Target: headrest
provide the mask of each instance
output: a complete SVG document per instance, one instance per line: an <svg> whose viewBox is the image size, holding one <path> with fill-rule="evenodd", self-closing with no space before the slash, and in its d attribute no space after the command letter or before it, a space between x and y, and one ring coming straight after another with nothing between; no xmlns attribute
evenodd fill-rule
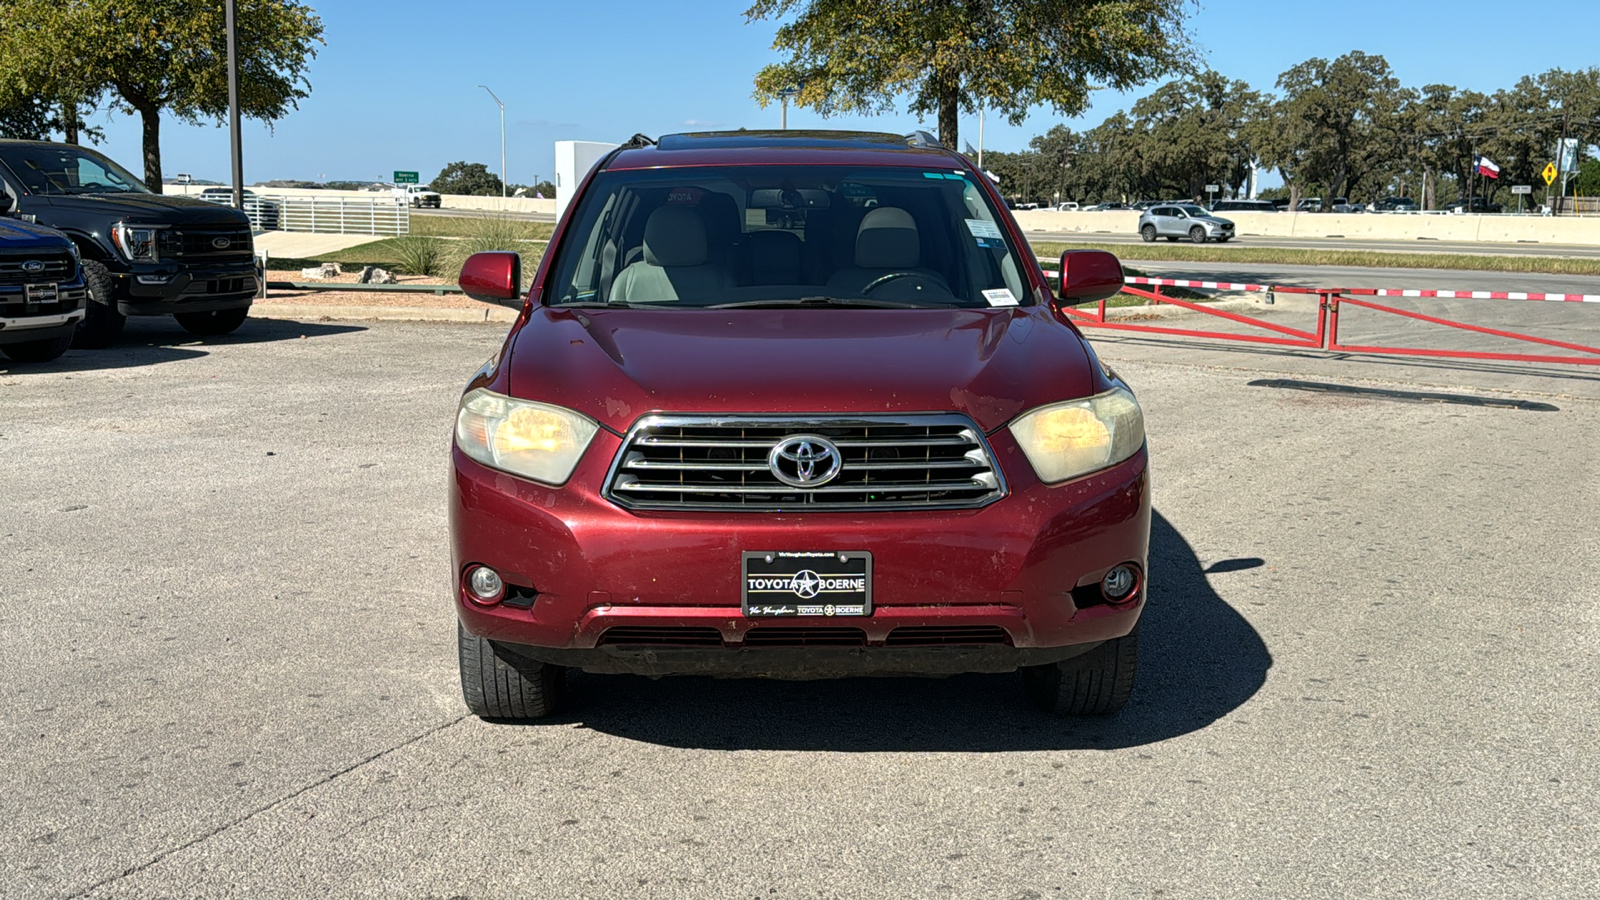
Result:
<svg viewBox="0 0 1600 900"><path fill-rule="evenodd" d="M880 207L871 210L863 219L859 227L856 243L856 266L860 268L878 269L883 268L903 269L917 267L920 259L920 243L915 222L911 215L903 209L891 207Z"/></svg>
<svg viewBox="0 0 1600 900"><path fill-rule="evenodd" d="M700 266L706 262L707 246L704 221L693 208L681 206L665 206L653 212L647 221L643 238L644 258L649 265L664 267Z"/></svg>
<svg viewBox="0 0 1600 900"><path fill-rule="evenodd" d="M798 235L785 231L755 231L746 236L752 259L756 265L763 268L787 270L799 268L802 247Z"/></svg>

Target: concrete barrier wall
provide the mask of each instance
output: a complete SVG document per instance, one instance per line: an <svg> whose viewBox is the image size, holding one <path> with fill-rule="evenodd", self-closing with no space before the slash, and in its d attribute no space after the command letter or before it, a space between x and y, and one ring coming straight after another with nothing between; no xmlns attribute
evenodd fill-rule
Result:
<svg viewBox="0 0 1600 900"><path fill-rule="evenodd" d="M555 214L555 199L485 197L441 194L442 208L481 211L492 211ZM385 192L291 188L250 187L249 190L259 195L322 197L346 197L368 199L375 197L392 196ZM165 192L171 194L198 194L208 186L192 185L164 185Z"/></svg>
<svg viewBox="0 0 1600 900"><path fill-rule="evenodd" d="M1600 245L1600 218L1477 215L1346 214L1229 212L1222 215L1235 223L1240 236L1305 237L1339 237L1425 242L1429 240L1507 243L1523 241L1581 245ZM1020 225L1029 232L1051 232L1092 238L1095 233L1135 234L1140 213L1131 211L1083 212L1019 211L1014 213Z"/></svg>

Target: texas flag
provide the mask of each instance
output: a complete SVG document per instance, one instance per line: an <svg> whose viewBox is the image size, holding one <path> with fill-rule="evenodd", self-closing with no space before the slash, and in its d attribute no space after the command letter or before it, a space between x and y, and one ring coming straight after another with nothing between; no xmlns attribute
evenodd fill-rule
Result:
<svg viewBox="0 0 1600 900"><path fill-rule="evenodd" d="M1485 177L1492 179L1498 179L1500 171L1500 167L1488 158L1483 156L1475 157L1476 172Z"/></svg>

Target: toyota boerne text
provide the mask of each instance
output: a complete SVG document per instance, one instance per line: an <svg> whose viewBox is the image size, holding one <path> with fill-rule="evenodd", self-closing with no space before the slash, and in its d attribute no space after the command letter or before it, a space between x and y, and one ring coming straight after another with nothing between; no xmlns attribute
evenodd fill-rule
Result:
<svg viewBox="0 0 1600 900"><path fill-rule="evenodd" d="M468 708L481 717L512 720L545 717L562 704L566 671L787 678L1020 671L1029 697L1046 711L1091 715L1120 709L1132 689L1146 582L1151 507L1142 411L1129 387L1099 360L1062 308L1115 295L1124 283L1119 261L1097 250L1065 253L1055 293L989 179L929 136L784 131L636 137L595 165L557 227L526 293L516 253L477 253L459 278L468 295L522 310L501 349L467 384L455 424L449 501L461 680Z"/></svg>

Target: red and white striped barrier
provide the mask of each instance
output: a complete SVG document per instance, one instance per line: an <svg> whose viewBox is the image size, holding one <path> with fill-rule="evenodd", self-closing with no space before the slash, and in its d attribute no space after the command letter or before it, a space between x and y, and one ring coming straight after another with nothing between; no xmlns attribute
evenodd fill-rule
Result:
<svg viewBox="0 0 1600 900"><path fill-rule="evenodd" d="M1400 289L1345 289L1340 293L1362 296L1458 299L1530 300L1535 301L1592 302L1600 303L1600 295L1578 294L1560 294L1517 292L1467 291ZM1126 279L1131 282L1136 279Z"/></svg>

